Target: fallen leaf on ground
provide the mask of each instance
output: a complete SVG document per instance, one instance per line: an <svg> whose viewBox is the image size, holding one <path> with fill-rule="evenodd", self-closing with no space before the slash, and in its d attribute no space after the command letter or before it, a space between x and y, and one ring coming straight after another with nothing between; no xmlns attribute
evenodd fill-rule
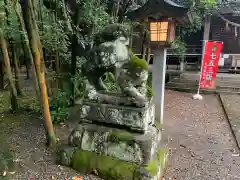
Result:
<svg viewBox="0 0 240 180"><path fill-rule="evenodd" d="M72 180L83 180L83 177L73 177Z"/></svg>

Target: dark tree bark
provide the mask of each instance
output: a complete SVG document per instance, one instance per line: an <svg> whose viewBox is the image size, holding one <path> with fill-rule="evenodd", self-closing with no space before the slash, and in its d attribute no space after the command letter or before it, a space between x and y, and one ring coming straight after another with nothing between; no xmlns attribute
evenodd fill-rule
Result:
<svg viewBox="0 0 240 180"><path fill-rule="evenodd" d="M75 79L74 81L76 74L77 57L77 53L78 41L76 32L75 32L72 37L72 41L71 48L72 52L71 63L71 77L72 75L71 90L72 94L71 103L73 106L75 103ZM80 17L79 13L80 13L78 9L77 10L75 13L73 21L76 26L77 24L78 26Z"/></svg>
<svg viewBox="0 0 240 180"><path fill-rule="evenodd" d="M24 59L24 63L26 70L26 80L30 79L30 70L29 72L30 66L29 59L27 54L26 47L25 46L23 37L21 35L21 41L24 57L23 55ZM19 29L22 30L20 25Z"/></svg>
<svg viewBox="0 0 240 180"><path fill-rule="evenodd" d="M4 90L4 72L3 67L3 63L0 59L0 90Z"/></svg>
<svg viewBox="0 0 240 180"><path fill-rule="evenodd" d="M19 82L20 69L19 68L19 61L18 56L17 54L15 45L13 45L13 61L14 65L15 79L15 83L17 94L18 95L22 95L22 93Z"/></svg>

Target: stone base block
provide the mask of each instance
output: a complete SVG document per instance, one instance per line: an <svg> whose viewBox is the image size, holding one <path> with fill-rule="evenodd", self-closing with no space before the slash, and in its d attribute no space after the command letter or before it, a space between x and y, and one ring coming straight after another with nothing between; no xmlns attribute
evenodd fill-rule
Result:
<svg viewBox="0 0 240 180"><path fill-rule="evenodd" d="M97 172L98 176L106 180L159 180L162 175L167 161L168 153L167 149L162 149L157 152L152 160L150 160L147 164L143 166L133 163L120 160L117 158L109 156L98 154L98 153L81 150L77 148L69 148L71 149L66 149L60 152L60 164L70 166L76 170L80 171L82 173L87 174L93 171Z"/></svg>
<svg viewBox="0 0 240 180"><path fill-rule="evenodd" d="M142 165L147 163L153 156L157 150L160 143L161 137L161 131L157 129L154 125L151 125L147 131L143 134L135 133L131 133L127 131L119 129L96 125L94 124L81 123L83 124L78 124L76 128L71 132L69 139L69 144L73 147L77 147L83 150L94 152L104 155L112 156L121 160L132 162Z"/></svg>
<svg viewBox="0 0 240 180"><path fill-rule="evenodd" d="M108 124L112 124L116 125L125 126L133 130L143 131L147 130L149 124L154 123L155 117L155 112L154 114L155 109L153 103L152 105L152 101L150 101L146 107L142 108L130 107L115 105L99 103L89 102L84 102L83 106L81 108L81 119L82 119L94 122L103 122Z"/></svg>

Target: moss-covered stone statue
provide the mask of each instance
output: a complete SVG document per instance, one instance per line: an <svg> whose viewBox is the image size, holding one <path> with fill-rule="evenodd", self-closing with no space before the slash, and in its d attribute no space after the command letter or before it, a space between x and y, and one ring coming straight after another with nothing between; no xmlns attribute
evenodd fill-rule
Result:
<svg viewBox="0 0 240 180"><path fill-rule="evenodd" d="M167 160L168 151L161 145L161 130L155 125L155 110L151 95L152 95L151 88L147 85L148 81L148 65L146 61L135 56L128 48L128 27L121 24L112 24L104 28L95 35L94 45L88 60L83 66L82 71L86 78L86 96L82 102L79 114L79 122L72 131L69 136L68 147L59 152L59 163L63 165L70 166L83 173L90 173L94 170L102 178L106 180L158 180L161 176Z"/></svg>
<svg viewBox="0 0 240 180"><path fill-rule="evenodd" d="M88 100L92 100L96 102L104 102L110 104L119 104L132 106L135 105L138 107L144 107L148 100L146 95L147 89L146 84L148 77L148 66L145 60L139 58L134 55L128 50L129 38L129 27L122 24L112 24L107 26L95 35L93 48L91 52L88 60L83 66L82 72L88 80L87 87L87 96ZM117 93L119 94L116 96L108 94L104 94L104 92L109 92L110 87L103 80L105 73L110 73L114 74L116 82L116 86L119 87Z"/></svg>

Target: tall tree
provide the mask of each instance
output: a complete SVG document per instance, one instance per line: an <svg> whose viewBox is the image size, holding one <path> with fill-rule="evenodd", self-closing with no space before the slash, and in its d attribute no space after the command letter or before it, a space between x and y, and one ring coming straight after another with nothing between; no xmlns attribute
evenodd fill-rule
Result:
<svg viewBox="0 0 240 180"><path fill-rule="evenodd" d="M18 96L19 95L21 95L21 89L19 83L19 75L20 73L18 65L17 52L17 48L16 43L11 33L9 36L8 34L8 46L11 52L11 61L10 61L14 68L15 78L15 83ZM10 7L9 1L8 0L4 0L5 9L7 25L11 30L14 28L10 28L11 26L10 19L12 19L8 16L11 16Z"/></svg>
<svg viewBox="0 0 240 180"><path fill-rule="evenodd" d="M9 54L8 52L6 40L4 34L4 27L5 17L5 13L3 9L0 9L0 41L3 54L3 58L5 66L5 69L9 83L10 87L11 95L11 107L13 111L16 111L18 107L17 97L17 93L13 79L10 63Z"/></svg>
<svg viewBox="0 0 240 180"><path fill-rule="evenodd" d="M32 69L32 75L34 79L34 85L36 94L39 99L40 99L39 85L37 77L36 70L34 64L34 60L29 43L29 40L27 36L26 28L25 28L23 19L21 14L20 12L19 5L16 0L14 6L14 8L15 12L17 16L21 32L22 32L23 44L23 48L26 49L26 53L27 53L29 60L30 58L30 62ZM26 68L28 68L27 65ZM27 61L26 63L28 63Z"/></svg>
<svg viewBox="0 0 240 180"><path fill-rule="evenodd" d="M28 17L24 16L25 20L25 23L27 27L31 27L28 30L28 34L30 41L30 43L34 57L34 61L38 79L39 84L40 88L41 96L42 112L44 117L46 133L47 145L51 147L55 146L56 144L56 139L54 130L51 118L49 106L48 96L45 77L45 68L44 61L41 60L41 55L42 49L39 35L36 21L34 16L35 16L33 9L32 2L31 0L21 0L21 4L22 10L28 14Z"/></svg>
<svg viewBox="0 0 240 180"><path fill-rule="evenodd" d="M17 46L13 45L13 60L15 75L15 86L17 91L17 95L22 95L22 93L19 82L20 69L19 68L19 60L18 55L16 51L16 47Z"/></svg>

